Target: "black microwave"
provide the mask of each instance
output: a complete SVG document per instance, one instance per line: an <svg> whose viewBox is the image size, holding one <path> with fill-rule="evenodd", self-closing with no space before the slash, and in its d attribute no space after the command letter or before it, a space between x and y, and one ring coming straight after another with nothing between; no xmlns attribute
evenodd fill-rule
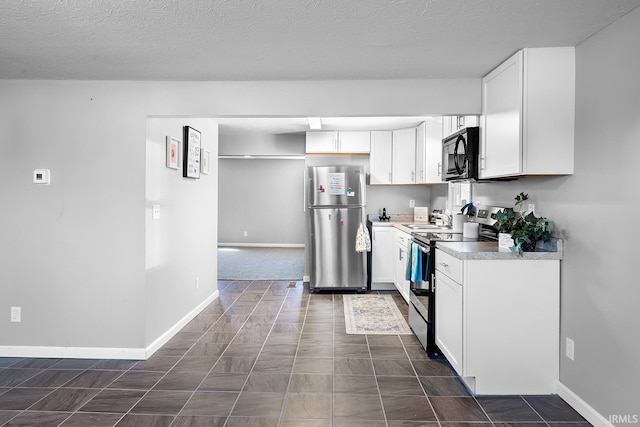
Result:
<svg viewBox="0 0 640 427"><path fill-rule="evenodd" d="M444 181L465 180L477 180L478 176L479 127L468 127L462 129L451 135L443 139L442 162L442 178Z"/></svg>

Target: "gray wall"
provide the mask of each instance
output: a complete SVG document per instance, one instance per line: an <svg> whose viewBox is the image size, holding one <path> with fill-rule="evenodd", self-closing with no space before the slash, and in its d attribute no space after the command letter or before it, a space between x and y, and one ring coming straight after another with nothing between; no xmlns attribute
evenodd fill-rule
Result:
<svg viewBox="0 0 640 427"><path fill-rule="evenodd" d="M240 116L278 116L421 115L480 112L480 85L478 79L443 80L299 82L105 82L0 80L0 142L3 152L0 162L0 285L0 356L21 348L30 355L42 354L41 349L56 348L74 357L78 347L140 349L153 342L173 319L182 318L207 299L204 294L190 292L194 275L201 274L207 281L208 268L215 268L215 257L199 252L200 246L180 247L184 254L200 264L185 271L185 290L181 293L146 268L151 257L145 243L148 209L156 198L147 196L147 149L161 143L158 134L147 144L147 118L194 117ZM207 239L213 231L198 215L196 222L179 221L183 233L203 233ZM33 169L51 168L52 185L39 188L30 183ZM11 324L8 313L11 306L22 306L23 322ZM209 193L199 195L202 200L217 196L214 189L201 185ZM217 212L208 221L217 224ZM175 305L167 302L176 297Z"/></svg>
<svg viewBox="0 0 640 427"><path fill-rule="evenodd" d="M522 191L529 193L537 212L554 220L557 235L565 239L565 249L561 269L561 382L607 419L610 415L639 414L640 342L637 338L640 324L640 289L636 273L638 257L637 242L640 236L636 228L629 230L625 227L634 223L623 221L638 212L637 170L640 157L640 82L640 57L637 53L637 42L640 38L640 8L636 10L576 47L577 75L576 94L575 174L571 176L521 179L513 182L478 184L474 185L474 200L512 203L516 194ZM575 361L564 357L566 336L575 341Z"/></svg>
<svg viewBox="0 0 640 427"><path fill-rule="evenodd" d="M303 246L305 242L305 214L303 210L303 176L305 165L324 164L361 164L367 171L369 166L369 156L321 155L310 155L305 160L220 158L219 163L219 243L233 245L278 246L298 245ZM278 135L260 134L220 134L220 155L267 155L302 156L305 151L305 134L282 134ZM416 200L416 206L428 206L431 188L436 186L378 186L367 186L367 213L380 214L385 207L388 214L413 214L413 209L409 207L409 200ZM245 230L249 236L243 236Z"/></svg>
<svg viewBox="0 0 640 427"><path fill-rule="evenodd" d="M144 346L145 292L144 246L145 176L145 129L146 108L144 91L138 84L118 83L0 81L0 142L3 154L0 158L0 354L3 346L68 347L98 347L139 348ZM32 183L32 171L37 168L51 169L51 185L38 187ZM9 323L9 306L22 306L22 323Z"/></svg>
<svg viewBox="0 0 640 427"><path fill-rule="evenodd" d="M272 159L250 159L220 158L219 163L219 244L263 246L300 246L304 245L305 219L303 208L303 184L304 158ZM305 137L304 133L294 134L220 134L219 152L220 156L229 155L287 156L302 157L305 152Z"/></svg>
<svg viewBox="0 0 640 427"><path fill-rule="evenodd" d="M242 244L260 246L280 246L303 245L305 228L305 215L303 209L303 185L304 159L296 160L267 160L219 159L219 233L218 240L220 244ZM242 234L247 231L247 238Z"/></svg>
<svg viewBox="0 0 640 427"><path fill-rule="evenodd" d="M147 120L145 239L146 301L146 347L217 290L217 215L218 199L217 195L218 179L217 168L218 126L212 119L180 118L151 118ZM200 131L202 148L211 151L211 174L201 174L199 179L182 178L182 167L177 170L166 168L166 137L171 136L182 141L183 125L189 125ZM160 219L152 220L152 207L155 203L160 205Z"/></svg>

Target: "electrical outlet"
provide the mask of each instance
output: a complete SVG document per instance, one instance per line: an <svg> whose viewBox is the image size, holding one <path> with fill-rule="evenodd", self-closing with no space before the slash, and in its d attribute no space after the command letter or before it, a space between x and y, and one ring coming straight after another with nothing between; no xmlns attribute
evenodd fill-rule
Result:
<svg viewBox="0 0 640 427"><path fill-rule="evenodd" d="M574 359L575 344L573 340L567 337L566 340L566 357L573 361Z"/></svg>
<svg viewBox="0 0 640 427"><path fill-rule="evenodd" d="M411 199L410 201L409 199L409 206L410 208L414 208L415 206L415 200Z"/></svg>
<svg viewBox="0 0 640 427"><path fill-rule="evenodd" d="M244 233L244 237L247 237L248 236L248 232L246 231L244 231L243 235Z"/></svg>
<svg viewBox="0 0 640 427"><path fill-rule="evenodd" d="M195 288L198 289L199 289L199 277L196 277L195 282Z"/></svg>
<svg viewBox="0 0 640 427"><path fill-rule="evenodd" d="M21 307L11 307L11 322L21 322Z"/></svg>

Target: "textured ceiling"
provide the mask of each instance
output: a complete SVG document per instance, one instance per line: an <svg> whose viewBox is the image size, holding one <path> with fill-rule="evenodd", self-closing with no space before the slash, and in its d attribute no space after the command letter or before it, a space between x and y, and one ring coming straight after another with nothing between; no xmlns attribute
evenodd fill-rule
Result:
<svg viewBox="0 0 640 427"><path fill-rule="evenodd" d="M0 79L242 80L398 79L480 77L521 47L576 45L640 4L640 0L21 0L1 0L0 5Z"/></svg>
<svg viewBox="0 0 640 427"><path fill-rule="evenodd" d="M170 80L292 80L466 78L481 77L521 47L574 46L640 5L640 0L1 0L0 5L0 79ZM269 133L301 132L308 129L307 120L299 118L220 118L220 133L252 132ZM411 118L345 120L324 118L325 128L337 129L372 128L382 124L389 128L411 126L419 119Z"/></svg>

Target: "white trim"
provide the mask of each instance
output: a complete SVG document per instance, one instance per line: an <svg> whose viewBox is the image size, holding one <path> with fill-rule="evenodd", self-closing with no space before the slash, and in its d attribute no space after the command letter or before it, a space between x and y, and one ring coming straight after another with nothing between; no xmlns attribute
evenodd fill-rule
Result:
<svg viewBox="0 0 640 427"><path fill-rule="evenodd" d="M219 291L217 290L207 298L190 312L185 315L185 316L148 346L145 351L145 359L149 357L162 347L165 344L178 332L214 300L219 296Z"/></svg>
<svg viewBox="0 0 640 427"><path fill-rule="evenodd" d="M303 278L303 282L310 282L310 276L308 275L304 275Z"/></svg>
<svg viewBox="0 0 640 427"><path fill-rule="evenodd" d="M17 357L40 358L67 358L90 359L120 359L145 360L145 348L112 348L90 347L64 347L42 346L0 346L0 357Z"/></svg>
<svg viewBox="0 0 640 427"><path fill-rule="evenodd" d="M305 160L305 155L219 155L217 159L225 159L248 160Z"/></svg>
<svg viewBox="0 0 640 427"><path fill-rule="evenodd" d="M216 291L164 333L146 348L113 348L91 347L62 347L40 346L0 346L0 357L22 357L45 358L68 358L91 359L116 359L145 360L158 350L166 343L190 321L195 317L208 305L220 295L217 289Z"/></svg>
<svg viewBox="0 0 640 427"><path fill-rule="evenodd" d="M280 248L304 248L305 244L290 243L292 244L282 243L224 243L220 242L222 243L218 243L218 247L257 247Z"/></svg>
<svg viewBox="0 0 640 427"><path fill-rule="evenodd" d="M614 425L602 415L561 382L559 381L557 385L557 394L564 400L589 422L595 427L614 427Z"/></svg>

